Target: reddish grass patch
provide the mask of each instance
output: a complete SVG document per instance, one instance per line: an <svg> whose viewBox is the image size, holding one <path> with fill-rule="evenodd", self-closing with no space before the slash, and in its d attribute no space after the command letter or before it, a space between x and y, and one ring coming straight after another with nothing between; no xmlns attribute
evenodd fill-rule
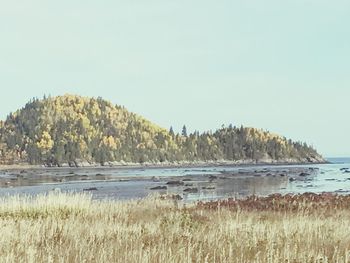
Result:
<svg viewBox="0 0 350 263"><path fill-rule="evenodd" d="M350 210L350 195L341 195L329 193L316 194L314 193L305 193L301 194L289 194L285 195L277 194L273 194L266 197L251 196L244 199L237 199L231 198L223 200L204 202L197 202L197 208L201 208L213 210L224 208L235 211L239 210L244 211L265 211L288 212L316 212L340 210Z"/></svg>

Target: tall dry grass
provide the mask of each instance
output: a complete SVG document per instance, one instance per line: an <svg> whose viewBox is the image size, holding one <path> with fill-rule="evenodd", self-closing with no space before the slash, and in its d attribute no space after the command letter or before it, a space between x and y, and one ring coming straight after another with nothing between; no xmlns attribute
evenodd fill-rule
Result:
<svg viewBox="0 0 350 263"><path fill-rule="evenodd" d="M151 197L143 200L122 202L112 201L94 201L87 195L53 193L46 196L30 197L10 197L0 200L0 262L7 262L279 262L350 262L350 197L304 195L295 197L274 196L267 198L252 198L242 201L231 200L223 202L200 203L185 206L172 200L163 200L158 197Z"/></svg>

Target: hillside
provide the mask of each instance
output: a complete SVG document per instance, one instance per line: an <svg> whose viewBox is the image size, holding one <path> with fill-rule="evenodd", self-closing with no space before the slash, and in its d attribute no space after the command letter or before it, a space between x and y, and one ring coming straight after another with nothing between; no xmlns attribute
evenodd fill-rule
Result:
<svg viewBox="0 0 350 263"><path fill-rule="evenodd" d="M212 161L222 160L240 162L324 162L323 158L311 147L303 143L295 142L271 133L253 128L237 127L224 127L214 132L207 132L203 133L195 132L188 135L185 128L181 135L160 127L120 106L112 104L100 98L91 98L69 95L40 99L33 99L21 109L9 115L6 120L0 123L0 164L24 163L54 165L79 165L115 163L148 163Z"/></svg>

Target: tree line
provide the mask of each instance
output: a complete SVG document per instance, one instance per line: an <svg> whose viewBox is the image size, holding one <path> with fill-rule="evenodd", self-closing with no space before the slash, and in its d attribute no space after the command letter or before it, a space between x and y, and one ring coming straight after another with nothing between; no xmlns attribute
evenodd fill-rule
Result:
<svg viewBox="0 0 350 263"><path fill-rule="evenodd" d="M278 160L286 159L305 160L316 158L321 158L317 151L304 143L295 142L259 129L233 126L223 127L213 132L197 132L188 133L186 126L183 127L181 134L174 132L173 128L167 130L156 125L136 114L127 111L124 107L113 104L101 98L89 98L71 95L55 97L49 97L41 99L33 98L21 109L8 115L5 121L0 122L0 162L4 164L23 162L34 164L60 165L67 163L74 165L82 161L91 163L126 162L140 163L149 162L211 161L226 160L232 161L243 160L263 160L267 159Z"/></svg>

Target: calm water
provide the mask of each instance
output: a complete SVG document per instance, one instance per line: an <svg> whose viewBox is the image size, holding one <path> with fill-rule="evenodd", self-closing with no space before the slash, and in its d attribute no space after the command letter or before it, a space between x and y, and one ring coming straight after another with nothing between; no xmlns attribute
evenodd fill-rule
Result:
<svg viewBox="0 0 350 263"><path fill-rule="evenodd" d="M313 192L318 193L325 192L346 193L350 193L350 158L329 158L330 164L315 165L319 168L319 172L313 177L308 177L301 181L296 181L288 184L288 187L283 192L299 193L308 192Z"/></svg>
<svg viewBox="0 0 350 263"><path fill-rule="evenodd" d="M266 195L274 193L333 192L343 194L350 194L350 157L340 159L329 159L332 164L296 166L256 166L234 167L172 168L135 169L105 168L46 169L19 171L0 171L0 196L19 194L31 194L46 193L53 190L58 190L66 192L89 192L97 199L111 198L116 199L125 199L145 197L151 193L170 194L177 194L186 200L207 200L231 197L242 197L253 194L260 195ZM176 180L183 181L182 185L168 186L167 182ZM299 176L303 171L312 171L306 176ZM151 190L151 188L159 186L167 189Z"/></svg>

